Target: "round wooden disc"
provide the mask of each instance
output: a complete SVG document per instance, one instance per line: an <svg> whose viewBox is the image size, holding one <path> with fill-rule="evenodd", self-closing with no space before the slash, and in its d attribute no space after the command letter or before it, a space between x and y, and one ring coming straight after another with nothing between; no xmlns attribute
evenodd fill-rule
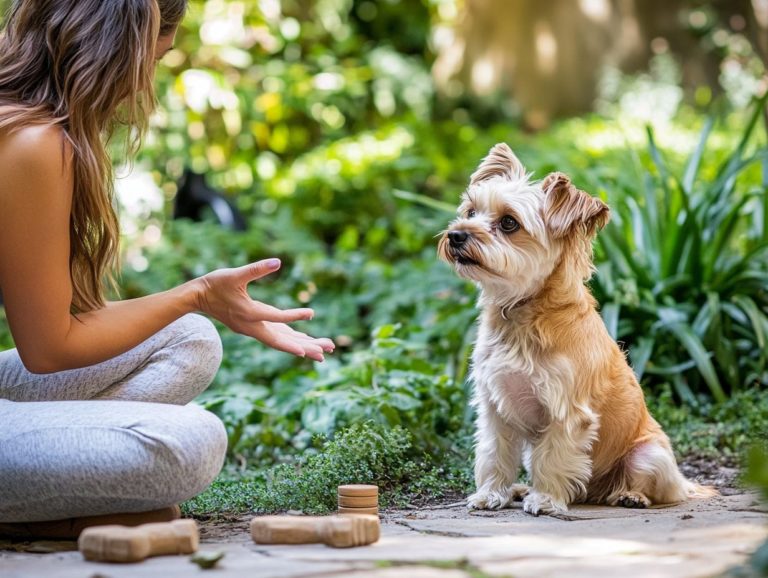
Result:
<svg viewBox="0 0 768 578"><path fill-rule="evenodd" d="M338 506L359 508L360 507L378 507L378 496L356 496L338 495Z"/></svg>
<svg viewBox="0 0 768 578"><path fill-rule="evenodd" d="M352 507L347 507L339 506L338 511L339 514L369 514L378 515L378 507L367 507L369 508L361 507L356 508Z"/></svg>
<svg viewBox="0 0 768 578"><path fill-rule="evenodd" d="M378 486L374 485L351 484L349 485L344 485L338 486L338 494L341 495L353 497L372 496L378 496Z"/></svg>

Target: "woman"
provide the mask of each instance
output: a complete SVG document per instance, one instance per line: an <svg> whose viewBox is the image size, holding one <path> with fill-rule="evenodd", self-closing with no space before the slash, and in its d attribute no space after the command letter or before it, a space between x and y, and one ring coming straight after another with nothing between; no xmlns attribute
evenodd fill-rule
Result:
<svg viewBox="0 0 768 578"><path fill-rule="evenodd" d="M221 361L221 342L211 322L193 312L202 312L276 349L319 361L335 347L329 339L316 339L291 329L286 323L312 318L311 309L280 310L249 298L247 284L279 269L279 260L269 259L238 268L218 270L165 292L133 300L105 302L103 280L112 278L117 256L118 222L112 205L113 182L106 145L115 128L124 125L129 152L135 152L154 104L152 83L155 64L172 45L177 26L186 9L186 0L15 0L0 42L0 284L16 349L0 353L0 523L0 533L28 532L39 535L75 535L85 525L106 521L135 523L178 516L176 504L202 491L220 471L226 448L226 434L219 419L188 403L211 383Z"/></svg>

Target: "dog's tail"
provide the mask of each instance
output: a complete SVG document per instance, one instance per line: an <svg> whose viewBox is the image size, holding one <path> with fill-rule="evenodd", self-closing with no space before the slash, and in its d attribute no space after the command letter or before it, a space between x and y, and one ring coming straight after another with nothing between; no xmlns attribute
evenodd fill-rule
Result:
<svg viewBox="0 0 768 578"><path fill-rule="evenodd" d="M662 504L680 503L692 499L702 499L712 497L720 494L715 488L701 485L686 478L680 470L668 443L655 443L651 442L638 447L633 454L630 466L632 475L636 476L634 486L641 491L647 492L653 503ZM647 488L647 483L651 483L651 487Z"/></svg>
<svg viewBox="0 0 768 578"><path fill-rule="evenodd" d="M705 486L686 479L684 483L684 488L688 499L704 499L720 495L720 493L714 486Z"/></svg>

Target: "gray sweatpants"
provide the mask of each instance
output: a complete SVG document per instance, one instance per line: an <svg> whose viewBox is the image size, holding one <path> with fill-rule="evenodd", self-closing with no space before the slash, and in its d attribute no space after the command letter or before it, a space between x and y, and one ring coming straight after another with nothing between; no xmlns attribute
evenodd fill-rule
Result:
<svg viewBox="0 0 768 578"><path fill-rule="evenodd" d="M192 497L208 486L221 469L227 446L226 431L217 416L188 403L210 384L222 359L221 341L211 321L192 313L181 318L135 348L111 360L85 368L44 375L31 374L23 367L16 350L0 352L0 522L28 522L121 512L143 511L165 507Z"/></svg>

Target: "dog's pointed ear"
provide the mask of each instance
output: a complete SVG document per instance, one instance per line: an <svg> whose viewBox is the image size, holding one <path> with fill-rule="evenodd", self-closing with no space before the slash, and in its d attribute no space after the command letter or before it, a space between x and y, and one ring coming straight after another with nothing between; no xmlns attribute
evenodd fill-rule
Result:
<svg viewBox="0 0 768 578"><path fill-rule="evenodd" d="M542 189L545 195L544 215L546 224L555 238L562 238L581 227L586 236L591 237L601 228L606 225L610 217L609 207L599 199L591 196L575 187L567 176L556 171L547 176L542 182Z"/></svg>
<svg viewBox="0 0 768 578"><path fill-rule="evenodd" d="M498 143L491 148L489 152L472 175L470 179L470 185L473 185L496 176L500 176L509 180L521 178L525 176L525 168L506 143Z"/></svg>

